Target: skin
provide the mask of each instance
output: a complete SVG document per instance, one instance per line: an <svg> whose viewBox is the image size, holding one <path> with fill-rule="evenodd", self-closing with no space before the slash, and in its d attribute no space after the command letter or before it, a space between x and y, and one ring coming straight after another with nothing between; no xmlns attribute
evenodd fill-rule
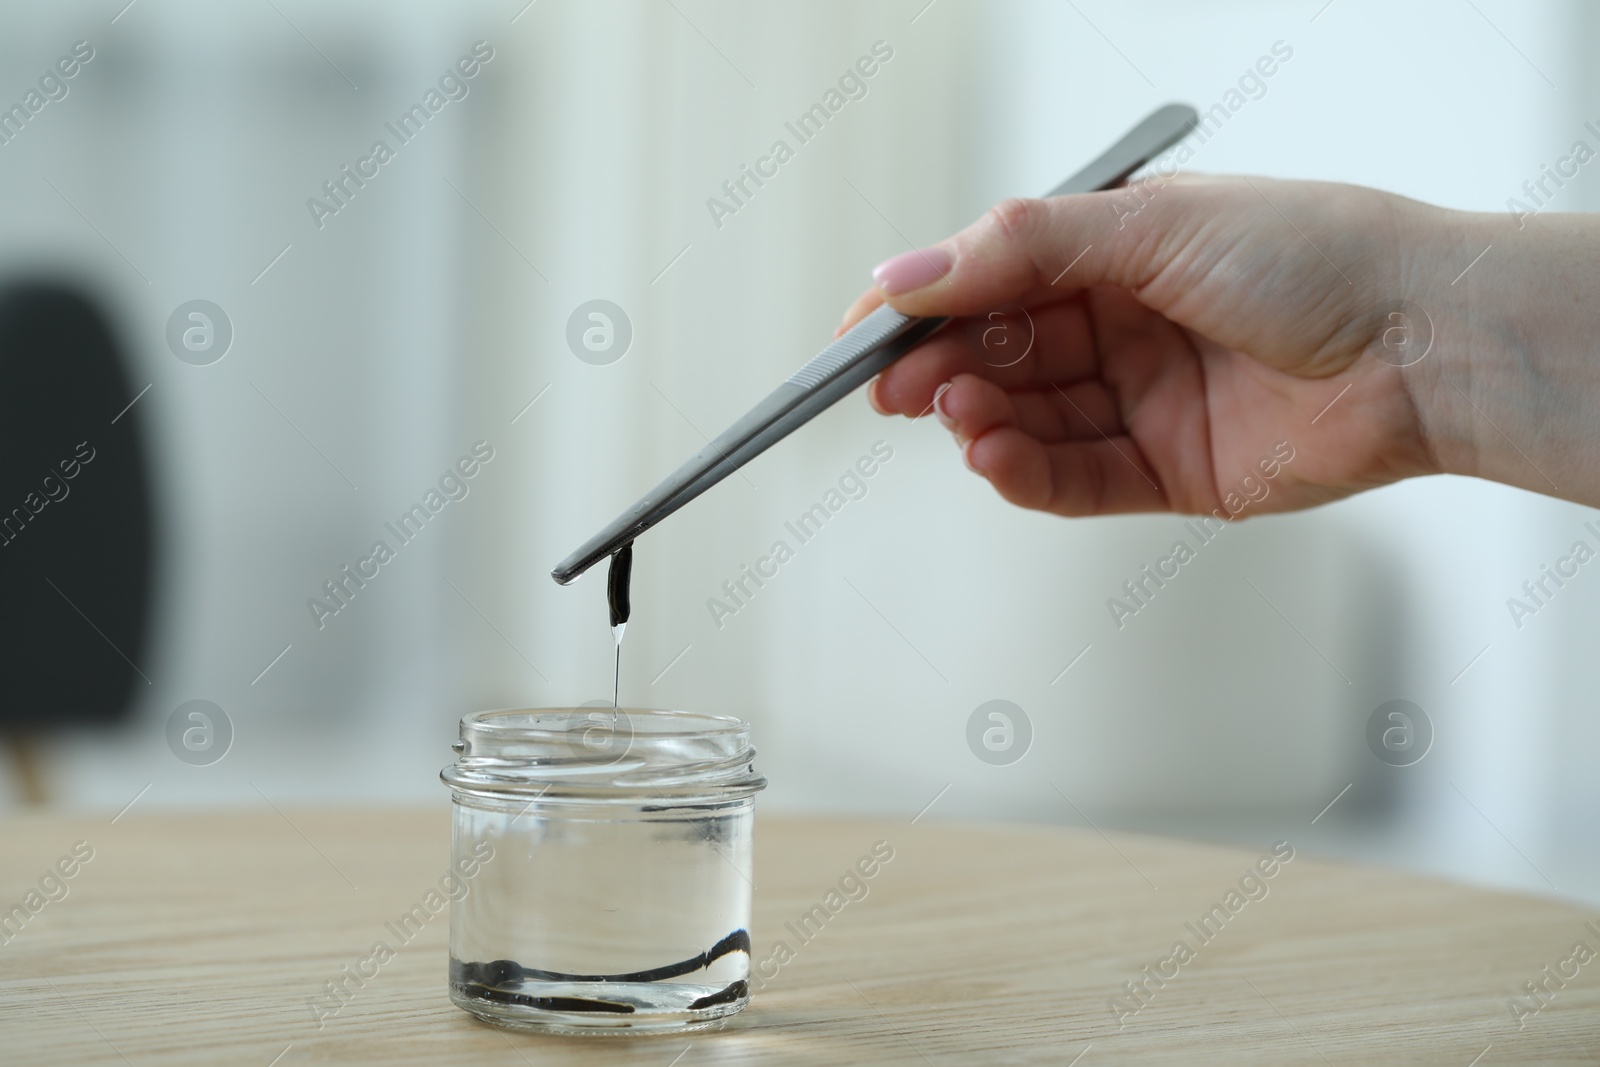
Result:
<svg viewBox="0 0 1600 1067"><path fill-rule="evenodd" d="M1306 508L1410 477L1446 472L1479 477L1600 506L1600 426L1589 398L1600 397L1600 308L1592 293L1600 276L1600 221L1581 215L1510 216L1454 212L1363 187L1250 178L1182 176L1107 193L1004 202L938 246L952 261L942 280L890 296L875 285L848 310L841 332L885 300L910 316L979 316L976 330L956 322L884 371L869 387L869 400L882 414L935 414L956 438L967 464L1012 504L1067 516L1159 511L1210 513L1283 441L1295 452L1253 514ZM984 313L1009 308L1011 336L1025 344L1028 329L1018 307L1032 320L1033 346L1022 360L984 345ZM1426 357L1407 367L1393 365L1418 353L1432 334Z"/></svg>

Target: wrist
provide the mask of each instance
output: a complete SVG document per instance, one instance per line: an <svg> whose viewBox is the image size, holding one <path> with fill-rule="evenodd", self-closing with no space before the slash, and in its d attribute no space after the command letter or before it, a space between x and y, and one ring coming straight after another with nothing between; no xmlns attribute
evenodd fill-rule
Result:
<svg viewBox="0 0 1600 1067"><path fill-rule="evenodd" d="M1415 407L1424 441L1440 472L1474 476L1586 502L1600 503L1600 484L1592 473L1594 454L1592 404L1600 384L1590 352L1600 326L1600 310L1587 290L1600 267L1600 227L1583 215L1519 219L1506 214L1476 214L1423 207L1418 236L1406 250L1406 272L1432 330L1432 348L1419 363L1398 370Z"/></svg>
<svg viewBox="0 0 1600 1067"><path fill-rule="evenodd" d="M1483 431L1492 432L1470 402L1476 390L1503 368L1515 365L1499 339L1475 319L1488 305L1475 297L1472 275L1485 265L1482 259L1472 262L1492 241L1485 216L1418 204L1415 230L1402 238L1408 301L1413 310L1412 328L1426 337L1426 355L1413 365L1395 369L1414 406L1425 449L1434 457L1437 472L1478 477L1485 463Z"/></svg>

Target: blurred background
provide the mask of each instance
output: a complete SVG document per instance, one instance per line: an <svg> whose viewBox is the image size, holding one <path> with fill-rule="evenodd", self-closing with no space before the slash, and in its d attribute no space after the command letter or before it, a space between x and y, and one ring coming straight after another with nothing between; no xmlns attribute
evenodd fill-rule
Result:
<svg viewBox="0 0 1600 1067"><path fill-rule="evenodd" d="M1461 209L1500 211L1598 121L1595 6L1578 0L1000 2L960 0L745 5L732 0L397 2L78 0L0 12L0 107L0 215L0 365L8 424L0 509L27 508L0 553L8 686L0 805L80 809L444 805L439 771L464 711L609 699L613 665L600 568L566 589L548 580L549 567L817 351L880 259L945 237L1001 198L1049 189L1162 102L1216 105L1275 44L1293 53L1198 151L1189 169L1361 182ZM881 420L857 394L639 542L621 700L749 718L772 785L763 809L1062 822L1297 848L1600 902L1596 578L1584 573L1519 629L1505 602L1582 537L1592 511L1505 488L1445 477L1403 484L1311 512L1232 526L1120 630L1105 603L1184 533L1172 516L1071 522L1012 510L968 472L937 423ZM829 523L731 616L708 607L804 513L874 446L893 455ZM860 93L803 145L787 129L877 45L880 62ZM1368 744L1369 720L1390 700L1405 700L1424 756L1407 767ZM706 205L781 138L795 155L728 215ZM32 494L83 441L99 451L46 506ZM1593 210L1600 188L1591 167L1561 190L1553 209ZM436 488L443 503L408 541L388 529ZM612 328L602 352L570 344L571 322ZM439 484L477 446L475 474ZM340 569L379 566L359 589ZM395 557L363 566L380 539Z"/></svg>

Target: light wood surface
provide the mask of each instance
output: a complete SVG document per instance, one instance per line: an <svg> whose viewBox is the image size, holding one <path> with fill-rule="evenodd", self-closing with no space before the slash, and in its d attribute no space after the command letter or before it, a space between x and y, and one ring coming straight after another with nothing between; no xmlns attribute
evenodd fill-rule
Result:
<svg viewBox="0 0 1600 1067"><path fill-rule="evenodd" d="M1576 941L1600 948L1588 914L1572 906L1295 857L1265 882L1267 896L1244 904L1206 944L1190 929L1272 846L1245 851L1061 827L758 819L754 955L761 960L783 939L796 954L725 1030L672 1037L562 1038L503 1032L461 1013L445 997L447 914L440 914L320 1030L306 1001L385 934L383 923L418 903L448 863L448 813L287 813L33 817L0 824L0 908L15 903L82 840L95 854L0 952L0 1062L24 1064L216 1064L561 1065L851 1064L1368 1063L1600 1063L1600 960L1588 964L1519 1029L1508 1004L1521 985L1571 956ZM881 839L895 850L862 899L844 906L804 945L784 927L823 899L842 874ZM1157 969L1182 938L1195 953L1121 1028L1108 1002L1148 964Z"/></svg>

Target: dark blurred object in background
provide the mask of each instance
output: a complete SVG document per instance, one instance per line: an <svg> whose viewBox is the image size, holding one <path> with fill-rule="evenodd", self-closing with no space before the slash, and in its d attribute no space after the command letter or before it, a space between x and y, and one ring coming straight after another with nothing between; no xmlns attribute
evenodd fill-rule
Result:
<svg viewBox="0 0 1600 1067"><path fill-rule="evenodd" d="M65 727L114 724L131 710L133 687L149 684L137 665L146 648L152 589L153 538L149 464L136 390L129 379L125 353L104 313L81 292L63 285L29 282L0 287L0 676L5 679L0 728L12 749L30 799L43 800L43 787L27 746L31 736Z"/></svg>

